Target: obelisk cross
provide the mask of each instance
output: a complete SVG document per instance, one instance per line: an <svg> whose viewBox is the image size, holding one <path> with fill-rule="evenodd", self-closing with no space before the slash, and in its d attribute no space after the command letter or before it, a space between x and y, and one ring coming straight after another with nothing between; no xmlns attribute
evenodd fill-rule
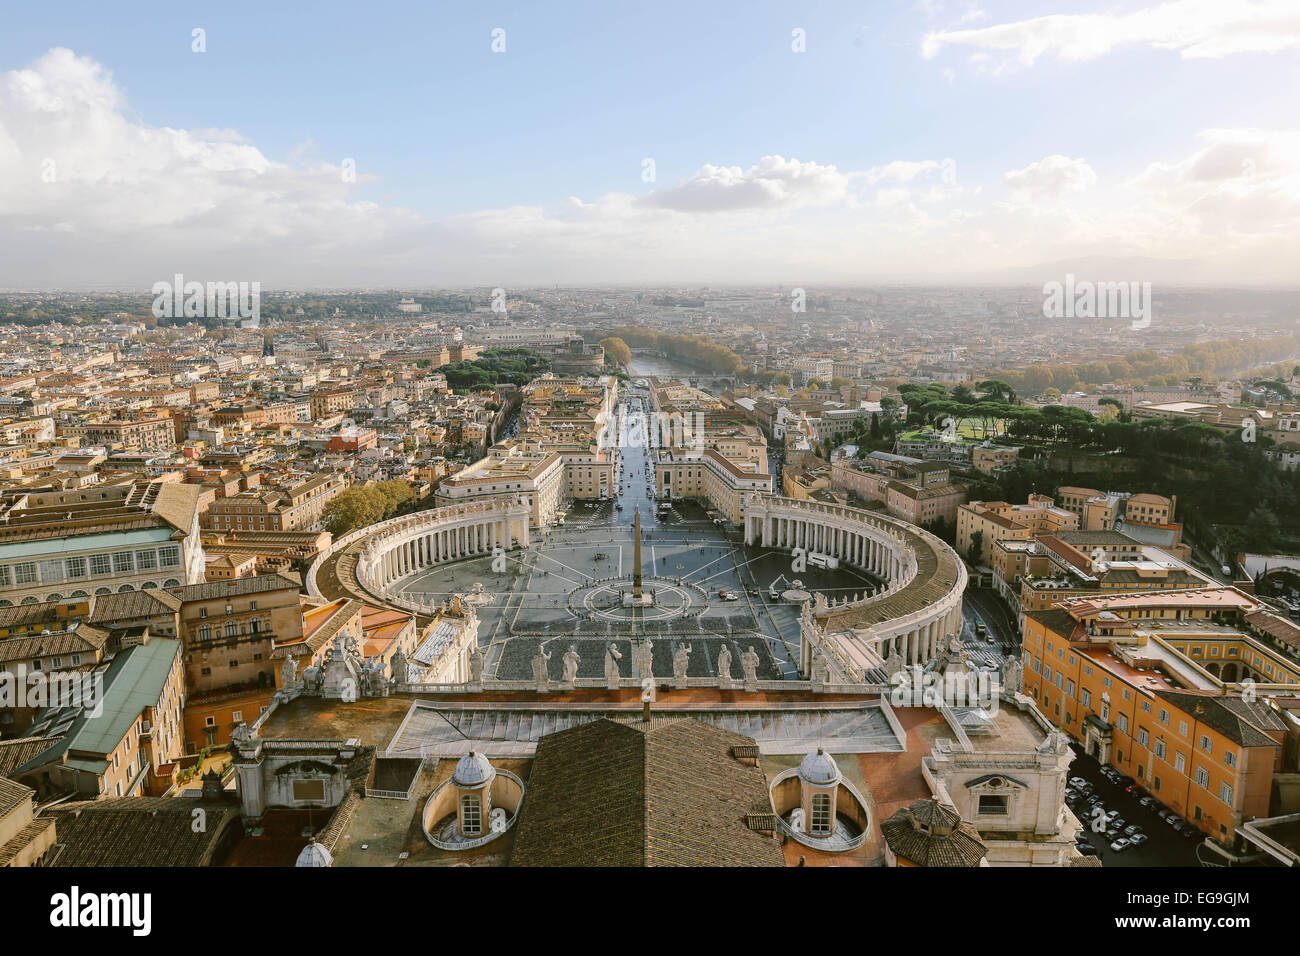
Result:
<svg viewBox="0 0 1300 956"><path fill-rule="evenodd" d="M634 547L633 570L633 598L638 601L642 598L642 575L640 515L638 506L634 520Z"/></svg>

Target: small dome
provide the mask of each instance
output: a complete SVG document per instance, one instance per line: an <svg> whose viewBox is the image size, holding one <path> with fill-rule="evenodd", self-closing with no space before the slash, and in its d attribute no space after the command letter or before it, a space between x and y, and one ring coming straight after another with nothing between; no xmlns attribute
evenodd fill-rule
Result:
<svg viewBox="0 0 1300 956"><path fill-rule="evenodd" d="M816 752L806 756L800 765L798 773L800 777L811 784L828 786L839 782L842 776L834 759L820 747Z"/></svg>
<svg viewBox="0 0 1300 956"><path fill-rule="evenodd" d="M295 867L332 867L333 861L331 853L323 846L317 843L313 838L302 850L295 863Z"/></svg>
<svg viewBox="0 0 1300 956"><path fill-rule="evenodd" d="M490 782L495 776L496 772L491 763L484 755L471 751L462 757L457 764L451 780L455 786L467 788L478 788Z"/></svg>

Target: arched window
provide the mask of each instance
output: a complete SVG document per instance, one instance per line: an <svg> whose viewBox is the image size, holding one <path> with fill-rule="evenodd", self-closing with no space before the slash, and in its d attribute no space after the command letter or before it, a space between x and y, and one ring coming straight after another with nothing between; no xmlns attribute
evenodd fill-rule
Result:
<svg viewBox="0 0 1300 956"><path fill-rule="evenodd" d="M813 795L811 802L811 827L810 832L815 835L828 835L832 832L830 815L831 801L829 794L821 793Z"/></svg>
<svg viewBox="0 0 1300 956"><path fill-rule="evenodd" d="M468 835L481 833L481 811L479 799L476 795L464 795L462 799L462 832Z"/></svg>

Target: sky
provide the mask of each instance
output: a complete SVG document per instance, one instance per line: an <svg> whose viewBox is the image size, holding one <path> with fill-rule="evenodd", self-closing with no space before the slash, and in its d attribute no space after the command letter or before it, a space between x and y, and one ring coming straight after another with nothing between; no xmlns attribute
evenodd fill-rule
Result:
<svg viewBox="0 0 1300 956"><path fill-rule="evenodd" d="M318 2L313 4L96 2L12 5L0 37L0 289L144 289L179 272L192 281L260 281L263 289L575 286L832 285L1038 281L1071 270L1099 281L1300 286L1300 4L1294 0L1132 0L1126 2L951 0L791 3L476 3Z"/></svg>

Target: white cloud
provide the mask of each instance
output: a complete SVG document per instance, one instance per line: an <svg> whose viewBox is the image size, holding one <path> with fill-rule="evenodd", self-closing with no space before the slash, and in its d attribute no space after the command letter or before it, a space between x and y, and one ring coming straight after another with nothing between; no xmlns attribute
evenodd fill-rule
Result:
<svg viewBox="0 0 1300 956"><path fill-rule="evenodd" d="M1293 281L1300 231L1300 148L1295 131L1207 130L1183 155L1134 167L1128 179L1102 184L1084 160L1054 155L1005 175L1009 201L987 199L978 181L958 183L958 165L947 159L898 159L856 171L817 161L765 156L749 167L705 165L683 182L638 196L623 193L538 197L540 201L432 220L405 209L362 200L336 167L314 159L315 145L306 137L283 159L268 156L236 130L190 130L144 125L103 66L65 50L53 50L23 70L0 75L0 286L19 288L96 286L147 290L154 281L181 272L194 279L260 280L265 288L638 283L867 282L886 277L961 277L1076 255L1185 256L1234 264L1223 274L1246 281ZM1023 201L1074 195L1086 187L1087 203ZM54 182L42 180L46 160L53 160Z"/></svg>
<svg viewBox="0 0 1300 956"><path fill-rule="evenodd" d="M1124 14L1057 14L975 29L939 31L927 35L922 42L922 55L929 60L947 46L964 46L1006 55L996 68L1001 71L1013 65L1030 66L1043 56L1054 55L1063 60L1080 61L1096 59L1119 47L1137 45L1179 52L1183 58L1219 58L1240 53L1272 53L1300 48L1300 5L1293 0L1178 0Z"/></svg>
<svg viewBox="0 0 1300 956"><path fill-rule="evenodd" d="M1021 169L1009 171L1004 174L1004 182L1018 198L1033 200L1056 198L1069 193L1083 191L1097 182L1096 174L1084 159L1073 159L1056 153Z"/></svg>
<svg viewBox="0 0 1300 956"><path fill-rule="evenodd" d="M754 209L794 208L807 205L823 205L844 199L847 193L847 178L834 167L775 156L764 156L759 163L746 169L736 166L702 166L692 177L678 184L653 191L644 200L646 205L685 212L715 212Z"/></svg>

